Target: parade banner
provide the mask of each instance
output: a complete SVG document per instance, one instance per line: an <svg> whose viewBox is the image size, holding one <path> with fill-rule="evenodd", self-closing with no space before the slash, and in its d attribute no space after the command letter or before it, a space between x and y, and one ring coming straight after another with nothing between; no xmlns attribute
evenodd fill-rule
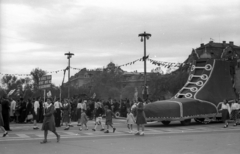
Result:
<svg viewBox="0 0 240 154"><path fill-rule="evenodd" d="M52 75L48 75L41 77L39 81L39 89L43 89L51 87L51 85Z"/></svg>
<svg viewBox="0 0 240 154"><path fill-rule="evenodd" d="M162 66L166 68L178 68L185 65L191 65L191 63L183 63L175 62L177 63L171 62L167 62L154 60L149 58L149 54L148 56L143 57L135 60L131 62L129 62L125 64L117 66L119 68L130 65L134 65L136 62L141 61L139 62L144 61L149 61L150 63L159 67L160 66ZM46 73L50 74L62 72L63 71L65 75L66 70L70 69L82 71L81 70L86 69L84 66L84 68L76 68L72 67L68 68L68 66L66 69L62 69L54 71L46 71ZM0 72L0 76L4 75L11 76L31 76L31 74L7 74ZM105 70L101 68L97 68L95 69L88 69L86 70L91 71L101 71ZM40 90L41 89L44 88L48 88L48 86L41 86ZM158 69L157 67L156 69Z"/></svg>

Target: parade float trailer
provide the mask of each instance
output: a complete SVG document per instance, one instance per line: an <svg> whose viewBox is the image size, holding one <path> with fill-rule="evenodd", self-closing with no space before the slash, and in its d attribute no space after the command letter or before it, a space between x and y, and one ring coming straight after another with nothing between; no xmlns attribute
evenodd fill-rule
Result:
<svg viewBox="0 0 240 154"><path fill-rule="evenodd" d="M234 45L230 42L229 44L224 43L214 43L212 41L205 45L201 45L201 47L193 51L188 60L191 64L189 70L189 75L188 79L186 83L179 91L175 96L170 99L166 100L158 101L146 105L144 110L147 118L149 120L161 121L164 125L168 125L172 121L180 121L184 125L190 124L192 118L197 122L202 122L206 119L217 119L221 118L221 114L219 110L221 106L220 102L221 102L225 99L229 100L233 100L239 97L240 87L239 81L240 77L239 61L240 53L240 47Z"/></svg>

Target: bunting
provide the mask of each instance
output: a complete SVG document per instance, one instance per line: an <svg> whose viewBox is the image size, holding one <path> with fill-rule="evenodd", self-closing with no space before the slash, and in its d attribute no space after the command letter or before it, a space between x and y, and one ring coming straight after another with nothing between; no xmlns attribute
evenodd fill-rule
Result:
<svg viewBox="0 0 240 154"><path fill-rule="evenodd" d="M145 57L143 57L141 58L128 63L121 65L118 66L119 68L123 66L133 65L134 64L138 61L143 61L147 59L148 59L149 55Z"/></svg>
<svg viewBox="0 0 240 154"><path fill-rule="evenodd" d="M149 54L148 56L143 57L135 60L131 62L129 62L125 64L117 66L119 68L125 66L132 65L139 61L149 61L151 64L156 65L159 67L162 66L166 68L172 68L181 67L187 65L191 65L191 63L177 63L169 62L157 61L149 58ZM81 71L82 70L87 68L76 68L72 67L68 68L68 66L66 69L62 69L54 71L49 71L45 73L50 74L62 72L63 72L63 70L65 75L65 71L70 69L77 70ZM5 76L3 75L18 76L31 76L31 74L5 74L1 72L0 71L0 75L1 75ZM87 71L103 71L103 68L98 68L96 69L87 69ZM160 68L155 68L158 69Z"/></svg>
<svg viewBox="0 0 240 154"><path fill-rule="evenodd" d="M103 71L103 68L89 69L83 68L79 68L69 67L74 70L79 70L80 71L84 69L86 69L88 71Z"/></svg>
<svg viewBox="0 0 240 154"><path fill-rule="evenodd" d="M146 59L149 61L151 62L149 63L153 63L151 64L156 65L160 67L161 66L162 66L166 68L172 68L181 67L187 65L192 65L189 63L178 63L168 62L158 61L150 59Z"/></svg>
<svg viewBox="0 0 240 154"><path fill-rule="evenodd" d="M4 75L3 76L5 75L14 76L33 76L30 74L5 74L0 72L0 75ZM53 71L45 72L48 74L58 73L64 71L64 69L60 69L62 70Z"/></svg>
<svg viewBox="0 0 240 154"><path fill-rule="evenodd" d="M46 72L47 74L58 73L64 71L66 69L60 69L62 70L52 71ZM67 68L68 68L68 67L67 66Z"/></svg>
<svg viewBox="0 0 240 154"><path fill-rule="evenodd" d="M5 74L0 72L0 75L4 75L3 76L5 75L14 76L31 76L31 74Z"/></svg>

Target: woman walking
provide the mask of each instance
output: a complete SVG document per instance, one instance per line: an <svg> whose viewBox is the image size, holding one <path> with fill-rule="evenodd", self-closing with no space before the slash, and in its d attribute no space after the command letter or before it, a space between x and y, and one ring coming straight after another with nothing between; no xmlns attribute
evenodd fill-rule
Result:
<svg viewBox="0 0 240 154"><path fill-rule="evenodd" d="M224 127L225 128L229 127L228 126L228 121L230 118L230 116L231 110L227 100L225 98L224 101L222 103L220 111L222 112L222 119L225 124Z"/></svg>
<svg viewBox="0 0 240 154"><path fill-rule="evenodd" d="M136 119L137 129L137 133L135 133L135 135L139 135L144 136L144 124L148 123L146 121L146 119L144 110L143 101L142 103L141 99L138 100L139 102L136 108L137 112ZM142 128L142 132L140 132L140 127Z"/></svg>
<svg viewBox="0 0 240 154"><path fill-rule="evenodd" d="M3 137L4 137L9 133L5 130L4 126L4 123L2 115L2 106L1 101L2 101L0 97L0 129L4 132Z"/></svg>
<svg viewBox="0 0 240 154"><path fill-rule="evenodd" d="M76 111L77 115L77 119L78 123L77 126L81 126L81 112L83 108L82 104L82 100L79 99L77 105L77 110L76 108L77 113Z"/></svg>
<svg viewBox="0 0 240 154"><path fill-rule="evenodd" d="M85 112L87 111L83 110L81 112L80 128L78 129L81 131L83 127L84 124L85 126L85 130L88 130L87 122L88 122L87 116Z"/></svg>
<svg viewBox="0 0 240 154"><path fill-rule="evenodd" d="M44 139L41 143L40 141L41 144L47 143L47 140L48 130L52 131L56 136L57 137L57 141L58 143L60 139L60 135L57 134L55 126L54 117L54 106L52 105L52 101L49 97L47 100L47 104L48 103L46 107L45 112L42 128L42 129L44 132Z"/></svg>
<svg viewBox="0 0 240 154"><path fill-rule="evenodd" d="M232 118L234 121L234 125L232 126L237 126L237 125L238 111L240 107L238 103L238 101L236 98L235 102L232 103L231 108L231 112Z"/></svg>

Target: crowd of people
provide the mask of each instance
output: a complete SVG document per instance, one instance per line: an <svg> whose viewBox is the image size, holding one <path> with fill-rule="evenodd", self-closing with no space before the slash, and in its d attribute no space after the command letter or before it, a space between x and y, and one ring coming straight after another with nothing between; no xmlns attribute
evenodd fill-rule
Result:
<svg viewBox="0 0 240 154"><path fill-rule="evenodd" d="M224 99L222 103L221 101L221 106L220 111L222 114L222 119L224 122L225 123L224 128L227 128L229 124L230 119L234 121L233 127L234 126L240 125L240 99L237 99L229 101L230 100Z"/></svg>
<svg viewBox="0 0 240 154"><path fill-rule="evenodd" d="M151 102L143 102L141 98L131 101L127 100L123 100L120 102L110 99L106 101L98 99L88 99L76 97L77 98L68 99L66 98L62 100L59 98L52 99L51 97L46 99L45 101L39 97L25 100L22 98L16 101L11 98L2 97L0 100L0 129L4 132L2 137L5 137L11 129L10 128L10 122L21 123L33 123L33 129L39 129L38 123L42 123L42 128L41 128L44 132L44 140L40 143L46 143L48 131L52 131L57 137L57 143L60 139L60 135L56 131L56 127L60 127L65 125L64 130L69 130L72 125L71 122L73 121L77 122L77 126L79 126L79 130L82 131L84 127L88 131L88 126L87 124L88 120L95 119L95 124L92 131L96 131L99 124L101 127L100 131L104 131L106 133L110 133L109 129L111 126L113 134L116 130L116 129L113 125L112 119L113 117L117 118L116 112L120 112L121 116L126 118L127 128L129 129L129 133L133 133L133 124L137 124L137 132L135 132L135 135L144 135L144 125L147 123L144 111L144 105ZM229 101L225 99L223 102L220 102L221 106L219 111L222 113L222 119L225 123L224 128L228 127L230 119L234 121L233 126L237 126L240 122L240 100L238 99ZM105 125L103 122L103 117L105 117Z"/></svg>
<svg viewBox="0 0 240 154"><path fill-rule="evenodd" d="M57 98L53 100L57 115L62 115L64 118L66 114L70 115L72 121L78 121L81 114L81 109L83 104L87 116L91 119L93 119L93 114L95 107L96 102L101 102L103 106L108 106L114 113L118 112L121 116L122 117L126 117L127 115L127 107L128 109L131 105L132 107L133 102L126 100L119 101L110 99L106 101L101 100L97 99L87 99L77 98L65 99L61 100ZM33 122L34 116L35 118L37 123L42 123L44 118L44 108L46 104L46 100L45 102L41 97L38 97L34 98L24 99L22 98L15 100L11 98L2 98L6 104L4 111L5 112L9 113L10 117L9 121L12 122L12 121L16 123L24 123ZM59 120L58 118L58 123L59 123L60 118ZM59 127L59 124L56 125Z"/></svg>
<svg viewBox="0 0 240 154"><path fill-rule="evenodd" d="M17 123L33 123L33 129L40 129L37 125L38 123L42 123L42 130L44 130L44 141L41 143L46 143L48 130L52 131L56 136L58 141L60 140L60 136L57 133L55 127L60 127L65 125L64 130L69 130L72 125L71 122L76 120L80 131L85 127L86 130L88 130L88 126L87 124L88 120L95 119L95 125L92 131L96 131L97 127L101 125L100 131L104 131L105 133L109 133L109 127L113 128L113 133L117 129L113 126L112 117L117 118L116 112L120 113L121 117L126 117L129 130L130 133L133 133L132 126L135 122L137 124L138 128L136 135L144 135L144 125L146 122L145 113L144 115L143 107L145 103L140 99L134 101L124 100L120 102L110 99L105 101L98 99L87 99L76 97L77 98L68 99L66 98L62 100L59 98L52 99L47 97L45 101L39 97L25 100L26 99L20 98L19 100L15 100L11 98L2 97L0 100L0 112L2 116L0 119L0 127L3 131L5 137L9 131L11 131L9 124L10 122ZM102 120L104 116L106 120L105 124L107 128L104 128L104 124ZM142 128L142 132L139 131L140 127Z"/></svg>

